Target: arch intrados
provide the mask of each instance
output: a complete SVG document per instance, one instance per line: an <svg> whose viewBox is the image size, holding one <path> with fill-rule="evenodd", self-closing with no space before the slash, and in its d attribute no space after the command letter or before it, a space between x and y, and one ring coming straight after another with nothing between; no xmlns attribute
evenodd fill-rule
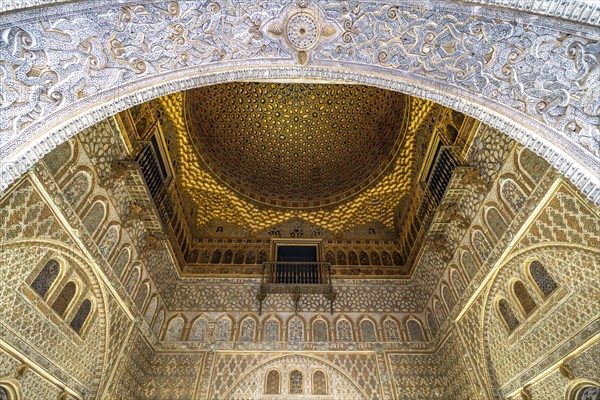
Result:
<svg viewBox="0 0 600 400"><path fill-rule="evenodd" d="M339 61L335 70L325 62L323 66L281 67L273 63L232 70L223 70L189 75L190 71L178 70L160 75L159 81L153 82L154 77L147 77L86 97L86 103L91 105L84 110L71 117L64 118L65 109L60 109L20 132L17 138L0 146L0 161L10 166L3 171L0 190L3 190L46 154L61 144L90 126L129 108L163 96L185 90L216 84L239 81L296 82L323 82L343 84L361 84L396 91L435 102L475 118L497 129L536 153L558 169L580 189L585 195L596 203L600 205L600 180L592 171L600 171L600 160L578 146L566 146L564 137L553 138L560 143L559 150L552 142L553 129L536 120L523 115L522 123L517 123L511 116L515 114L515 110L498 102L487 99L488 105L476 101L479 95L432 78L406 75L399 71L391 71L387 68L371 66L358 66L354 63ZM221 68L228 68L228 62L216 63Z"/></svg>

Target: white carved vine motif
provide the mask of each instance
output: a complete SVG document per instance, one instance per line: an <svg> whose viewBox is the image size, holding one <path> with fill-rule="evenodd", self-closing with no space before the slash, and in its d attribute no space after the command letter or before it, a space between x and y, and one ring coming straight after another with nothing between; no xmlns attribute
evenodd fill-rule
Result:
<svg viewBox="0 0 600 400"><path fill-rule="evenodd" d="M134 96L125 104L120 104L118 98L141 87L152 87L177 77L189 77L189 71L203 75L222 68L237 69L298 65L376 69L391 79L402 78L447 88L450 92L467 94L490 109L495 105L503 106L505 117L527 120L564 152L592 171L600 164L600 46L597 28L572 23L556 24L517 13L440 1L433 9L407 1L396 1L393 5L372 1L353 5L323 0L292 2L269 0L262 2L192 0L187 2L160 2L139 4L83 3L76 8L62 5L7 14L0 25L0 74L4 77L0 83L0 158L6 160L30 146L33 138L49 137L59 124L78 119L74 115L108 102L115 106L90 117L96 121L143 100ZM33 163L66 137L34 145L36 156L28 155L23 162ZM157 89L147 96L153 97L180 89L182 84L170 84ZM78 132L87 122L68 128ZM18 172L8 171L7 175L12 180ZM293 67L289 72L290 77L298 73Z"/></svg>

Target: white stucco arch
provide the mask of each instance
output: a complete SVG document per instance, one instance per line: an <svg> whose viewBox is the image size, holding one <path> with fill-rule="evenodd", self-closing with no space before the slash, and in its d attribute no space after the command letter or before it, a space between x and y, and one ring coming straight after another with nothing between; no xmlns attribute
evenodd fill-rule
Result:
<svg viewBox="0 0 600 400"><path fill-rule="evenodd" d="M530 18L530 14L487 6L442 1L416 6L409 0L397 0L389 3L365 2L351 11L324 0L310 1L305 9L292 2L273 1L262 9L253 2L205 1L131 4L116 0L57 5L8 13L1 24L0 58L8 60L0 68L6 79L0 85L3 95L0 110L0 161L2 165L1 191L53 148L90 125L129 107L167 94L200 86L239 80L315 80L373 85L436 101L492 125L544 157L580 188L587 197L600 204L600 72L598 61L600 30L595 26L543 17ZM299 12L310 14L319 35L305 50L281 38L281 30L293 22L288 17ZM594 10L584 14L593 19ZM573 14L571 7L562 11Z"/></svg>

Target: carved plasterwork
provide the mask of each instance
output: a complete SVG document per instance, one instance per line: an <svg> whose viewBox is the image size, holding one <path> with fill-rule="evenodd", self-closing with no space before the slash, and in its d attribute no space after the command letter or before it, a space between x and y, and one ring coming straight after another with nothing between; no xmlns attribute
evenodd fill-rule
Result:
<svg viewBox="0 0 600 400"><path fill-rule="evenodd" d="M186 121L190 136L202 163L217 179L243 197L268 207L309 209L344 203L382 178L395 163L395 158L402 151L403 157L414 158L403 149L412 150L411 142L403 143L408 124L410 105L408 98L402 94L360 85L303 84L271 84L238 82L199 88L185 93ZM187 162L181 167L189 168Z"/></svg>
<svg viewBox="0 0 600 400"><path fill-rule="evenodd" d="M423 122L434 107L430 102L413 99L409 114L413 116L408 125L402 145L387 175L346 202L326 210L294 209L284 209L260 207L240 196L218 181L206 170L192 145L192 139L183 122L183 96L182 93L163 97L159 100L177 129L179 177L182 189L188 193L195 206L196 223L200 226L211 222L216 219L228 223L236 224L255 234L262 230L268 230L289 220L299 220L307 222L336 234L357 225L379 221L389 229L393 229L394 223L393 209L410 188L411 174L414 168L412 155L415 138Z"/></svg>
<svg viewBox="0 0 600 400"><path fill-rule="evenodd" d="M258 5L235 2L228 4L198 2L159 4L120 7L104 3L74 8L64 5L8 15L4 20L3 58L10 61L3 66L5 96L1 129L3 141L0 155L5 162L3 188L51 149L81 129L134 104L183 89L232 80L313 78L370 84L421 96L458 109L492 124L538 152L573 180L588 196L598 201L598 119L596 102L598 90L598 34L592 27L565 22L559 30L554 21L541 18L525 23L518 12L446 2L436 2L436 11L407 1L392 6L374 2L350 9L323 1L318 2L324 21L335 21L345 29L342 34L320 42L304 67L300 66L293 48L282 49L279 37L265 34L264 22L282 18L289 3L274 1ZM192 68L200 75L188 76Z"/></svg>

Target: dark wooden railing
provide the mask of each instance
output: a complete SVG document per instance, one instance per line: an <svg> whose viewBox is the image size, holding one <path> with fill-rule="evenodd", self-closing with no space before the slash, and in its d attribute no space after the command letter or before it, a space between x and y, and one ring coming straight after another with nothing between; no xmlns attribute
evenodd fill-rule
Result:
<svg viewBox="0 0 600 400"><path fill-rule="evenodd" d="M262 283L267 284L281 284L286 285L290 284L297 285L321 285L330 283L330 264L323 262L267 262L263 264L263 279Z"/></svg>
<svg viewBox="0 0 600 400"><path fill-rule="evenodd" d="M333 289L331 278L331 270L330 263L324 262L265 262L263 265L263 273L259 292L256 297L259 301L259 315L262 311L262 303L268 294L291 294L297 312L299 301L302 295L309 294L324 294L330 301L331 312L333 313L333 305L336 295Z"/></svg>

